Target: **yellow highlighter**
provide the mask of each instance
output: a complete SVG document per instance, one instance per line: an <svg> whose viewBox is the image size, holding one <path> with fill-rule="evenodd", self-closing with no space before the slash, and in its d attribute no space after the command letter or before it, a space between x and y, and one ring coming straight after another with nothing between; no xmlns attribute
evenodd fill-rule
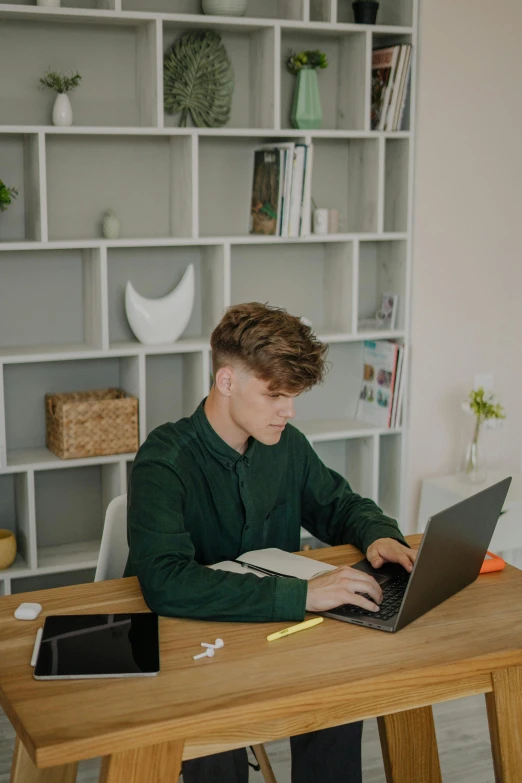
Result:
<svg viewBox="0 0 522 783"><path fill-rule="evenodd" d="M322 617L317 617L289 627L281 630L277 632L271 634L267 636L267 640L270 641L278 639L297 632L314 626L322 622L324 618Z"/></svg>

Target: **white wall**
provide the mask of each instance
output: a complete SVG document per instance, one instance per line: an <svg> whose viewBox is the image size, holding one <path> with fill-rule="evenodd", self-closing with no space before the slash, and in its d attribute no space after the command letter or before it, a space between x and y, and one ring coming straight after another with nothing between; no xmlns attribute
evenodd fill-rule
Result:
<svg viewBox="0 0 522 783"><path fill-rule="evenodd" d="M519 471L522 440L522 217L522 5L519 0L420 0L416 161L414 203L412 318L412 343L408 457L409 515L401 524L407 532L415 529L422 478L455 472L464 425L473 424L459 408L478 372L493 372L495 390L505 406L508 418L502 430L485 433L496 464Z"/></svg>

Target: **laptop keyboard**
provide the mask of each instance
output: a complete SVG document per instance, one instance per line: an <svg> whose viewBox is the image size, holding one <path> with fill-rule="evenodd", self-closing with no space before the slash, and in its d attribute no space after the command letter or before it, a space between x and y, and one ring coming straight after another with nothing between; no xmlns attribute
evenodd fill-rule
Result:
<svg viewBox="0 0 522 783"><path fill-rule="evenodd" d="M373 612L351 604L346 604L331 610L337 614L349 616L366 616L378 619L387 620L398 612L409 580L409 576L406 572L386 584L383 588L383 599L378 612ZM371 599L370 596L364 596Z"/></svg>

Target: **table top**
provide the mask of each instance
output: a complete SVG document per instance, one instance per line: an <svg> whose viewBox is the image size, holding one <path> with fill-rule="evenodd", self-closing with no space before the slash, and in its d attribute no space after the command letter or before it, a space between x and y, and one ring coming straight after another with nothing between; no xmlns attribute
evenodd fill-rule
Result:
<svg viewBox="0 0 522 783"><path fill-rule="evenodd" d="M502 572L481 576L476 582L397 633L389 634L329 619L311 629L268 643L265 636L292 623L226 623L160 618L161 672L156 678L35 682L30 664L36 631L46 614L132 612L147 610L136 578L85 584L0 598L0 702L36 764L42 768L172 739L224 736L226 726L241 730L254 722L291 720L296 731L312 730L315 714L328 707L332 726L337 712L347 721L396 711L421 702L420 689L427 692L425 703L450 698L440 683L450 684L453 697L488 690L491 670L522 664L522 572L509 566ZM336 565L356 563L362 555L351 545L311 551L304 555ZM24 600L41 602L44 611L35 622L20 622L13 617L14 608ZM202 641L212 641L221 636L226 644L212 659L192 660ZM419 546L421 535L408 536L411 546ZM303 728L303 715L307 715L307 729Z"/></svg>

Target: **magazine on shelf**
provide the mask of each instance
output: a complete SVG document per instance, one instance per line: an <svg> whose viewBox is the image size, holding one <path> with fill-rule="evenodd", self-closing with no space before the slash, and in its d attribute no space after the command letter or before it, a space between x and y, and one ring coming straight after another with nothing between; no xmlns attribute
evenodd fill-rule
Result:
<svg viewBox="0 0 522 783"><path fill-rule="evenodd" d="M372 90L371 113L371 126L372 130L384 130L387 113L394 81L400 47L400 45L390 47L374 49L372 55Z"/></svg>
<svg viewBox="0 0 522 783"><path fill-rule="evenodd" d="M303 197L303 190L306 159L306 147L302 144L295 144L292 177L289 216L288 237L298 237L300 232L301 216Z"/></svg>
<svg viewBox="0 0 522 783"><path fill-rule="evenodd" d="M270 235L277 235L280 222L282 201L283 169L283 151L274 146L258 148L254 152L254 166L251 205L250 224L250 233Z"/></svg>
<svg viewBox="0 0 522 783"><path fill-rule="evenodd" d="M384 340L374 341L366 340L363 345L363 375L356 413L356 420L367 422L382 428L389 428L391 423L392 408L396 377L399 346L396 342Z"/></svg>
<svg viewBox="0 0 522 783"><path fill-rule="evenodd" d="M404 71L405 61L407 54L408 45L403 45L399 47L399 53L398 60L391 93L390 100L385 121L384 131L390 131L394 130L394 120L398 105L401 81Z"/></svg>
<svg viewBox="0 0 522 783"><path fill-rule="evenodd" d="M296 237L309 234L311 229L311 194L312 144L284 142L282 143L261 145L254 151L254 172L252 190L250 226L250 233L267 234L288 237Z"/></svg>
<svg viewBox="0 0 522 783"><path fill-rule="evenodd" d="M410 45L408 55L408 60L406 66L406 70L400 103L396 127L398 130L402 130L403 124L403 119L404 115L410 88L411 80L412 50Z"/></svg>
<svg viewBox="0 0 522 783"><path fill-rule="evenodd" d="M312 174L314 149L313 144L309 143L305 145L305 170L303 184L303 188L301 210L300 236L306 236L311 234L311 215L312 205L311 194Z"/></svg>
<svg viewBox="0 0 522 783"><path fill-rule="evenodd" d="M402 379L402 371L404 351L404 346L399 345L397 360L397 364L395 386L393 396L390 426L392 428L396 427L399 396Z"/></svg>

